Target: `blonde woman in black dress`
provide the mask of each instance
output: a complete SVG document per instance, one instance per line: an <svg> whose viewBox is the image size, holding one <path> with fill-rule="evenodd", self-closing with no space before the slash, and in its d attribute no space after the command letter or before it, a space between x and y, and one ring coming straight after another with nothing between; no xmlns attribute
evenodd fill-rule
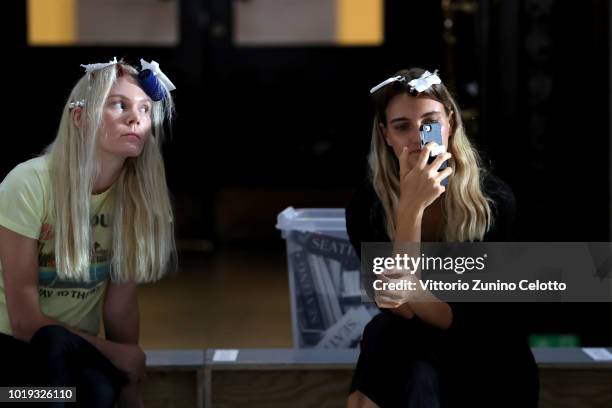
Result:
<svg viewBox="0 0 612 408"><path fill-rule="evenodd" d="M515 211L515 200L509 186L485 170L464 130L459 107L438 76L418 68L401 71L371 90L376 111L373 125L368 178L356 193L346 210L348 235L359 254L362 242L431 242L510 241ZM376 291L376 301L382 313L374 317L364 330L359 358L347 402L347 408L438 407L466 406L475 407L537 407L539 390L538 371L524 332L515 322L520 321L520 304L466 303L445 303L434 298L429 302L410 302L383 291ZM440 123L445 150L429 165L428 158L436 146L430 143L421 150L419 126L432 122ZM443 162L447 162L449 167L439 171Z"/></svg>

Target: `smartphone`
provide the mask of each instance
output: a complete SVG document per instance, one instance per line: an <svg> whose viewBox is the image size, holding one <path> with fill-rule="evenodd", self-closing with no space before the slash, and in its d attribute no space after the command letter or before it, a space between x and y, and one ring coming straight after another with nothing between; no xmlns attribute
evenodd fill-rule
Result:
<svg viewBox="0 0 612 408"><path fill-rule="evenodd" d="M439 122L430 122L421 125L419 129L420 134L420 138L421 150L428 142L436 142L439 146L443 146L443 141L441 131L441 126ZM439 168L439 172L443 170L448 166L448 161L444 161ZM428 159L428 164L431 164L435 159L437 155L435 156L430 156ZM442 186L447 186L448 182L448 177L441 181Z"/></svg>

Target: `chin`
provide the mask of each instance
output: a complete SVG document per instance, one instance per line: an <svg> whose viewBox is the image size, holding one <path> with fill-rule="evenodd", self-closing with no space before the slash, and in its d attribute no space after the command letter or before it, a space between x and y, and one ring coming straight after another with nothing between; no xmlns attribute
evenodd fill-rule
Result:
<svg viewBox="0 0 612 408"><path fill-rule="evenodd" d="M136 158L140 156L142 152L142 150L136 151L132 150L128 151L122 150L124 151L116 151L112 153L112 155L118 158L126 159L129 158Z"/></svg>
<svg viewBox="0 0 612 408"><path fill-rule="evenodd" d="M125 155L126 158L135 158L139 157L142 153L142 149L141 151L135 152L130 153Z"/></svg>
<svg viewBox="0 0 612 408"><path fill-rule="evenodd" d="M133 146L126 146L126 147L122 149L118 149L118 154L127 157L137 157L141 155L143 151L143 146L137 146L131 145Z"/></svg>
<svg viewBox="0 0 612 408"><path fill-rule="evenodd" d="M143 152L140 152L136 153L126 154L125 157L127 159L135 159L139 157L142 153Z"/></svg>

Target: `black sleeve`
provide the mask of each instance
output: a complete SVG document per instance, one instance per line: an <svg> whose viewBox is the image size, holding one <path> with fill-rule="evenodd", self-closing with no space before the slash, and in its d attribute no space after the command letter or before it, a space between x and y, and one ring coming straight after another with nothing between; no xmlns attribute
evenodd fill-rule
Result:
<svg viewBox="0 0 612 408"><path fill-rule="evenodd" d="M516 221L516 200L512 191L508 185L500 179L492 175L488 175L484 182L484 192L492 201L493 222L491 227L485 235L483 241L496 242L511 242L515 241L515 232L514 228Z"/></svg>
<svg viewBox="0 0 612 408"><path fill-rule="evenodd" d="M453 312L453 323L451 327L456 331L466 333L474 331L479 331L488 326L493 333L497 331L511 337L523 335L523 329L513 316L520 315L519 311L523 309L522 305L514 303L470 303L456 302L450 304ZM510 187L500 179L491 174L485 178L483 185L484 193L492 200L493 224L484 237L482 241L495 242L511 242L515 241L514 232L514 227L516 219L516 199Z"/></svg>
<svg viewBox="0 0 612 408"><path fill-rule="evenodd" d="M384 222L384 216L381 204L370 182L366 180L354 194L346 208L346 226L349 239L360 259L361 259L361 242L387 242L389 239L385 231Z"/></svg>

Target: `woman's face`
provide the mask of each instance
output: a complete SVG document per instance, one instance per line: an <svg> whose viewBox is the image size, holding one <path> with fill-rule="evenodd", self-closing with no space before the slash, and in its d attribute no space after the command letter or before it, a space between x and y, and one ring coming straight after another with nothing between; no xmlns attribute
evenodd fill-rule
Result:
<svg viewBox="0 0 612 408"><path fill-rule="evenodd" d="M398 159L404 147L407 147L409 152L408 161L408 168L414 168L420 152L420 137L419 128L421 124L435 121L440 122L443 141L444 145L448 147L449 136L451 133L451 118L447 115L443 104L424 95L411 96L405 93L397 95L390 100L387 106L386 112L387 122L384 126L380 124L383 135L388 146L392 147Z"/></svg>
<svg viewBox="0 0 612 408"><path fill-rule="evenodd" d="M103 108L102 123L98 135L98 150L104 159L112 157L122 159L139 156L151 131L151 112L152 102L148 95L140 87L136 79L130 75L123 75L117 79L111 90Z"/></svg>

